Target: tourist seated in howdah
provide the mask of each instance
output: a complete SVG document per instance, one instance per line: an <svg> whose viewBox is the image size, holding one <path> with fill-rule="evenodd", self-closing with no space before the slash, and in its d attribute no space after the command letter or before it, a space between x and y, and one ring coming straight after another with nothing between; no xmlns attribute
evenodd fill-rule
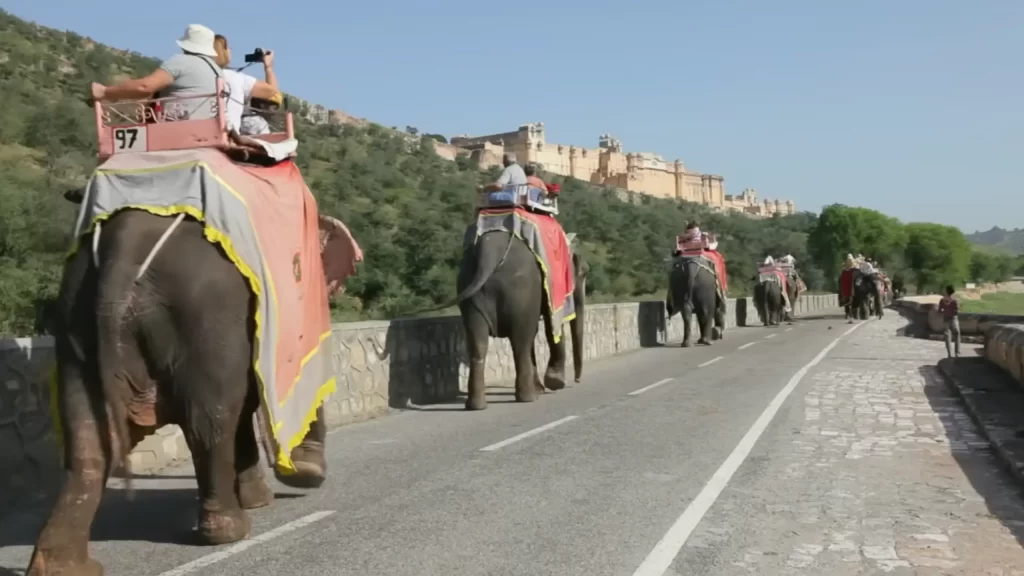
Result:
<svg viewBox="0 0 1024 576"><path fill-rule="evenodd" d="M153 73L143 78L127 80L111 86L92 84L92 96L96 106L100 157L102 161L116 154L209 148L218 148L234 160L270 166L293 156L297 147L291 115L273 110L283 103L272 69L273 52L260 50L246 56L247 63L263 62L269 83L225 67L231 60L226 38L201 25L192 24L177 43L183 52L168 59ZM261 110L247 116L258 114L262 122L249 122L242 135L246 105L254 98L266 100ZM277 131L268 120L276 116L284 117Z"/></svg>
<svg viewBox="0 0 1024 576"><path fill-rule="evenodd" d="M695 221L688 222L685 233L676 237L676 243L673 253L673 257L679 256L685 253L691 252L698 253L704 251L712 251L716 249L718 244L715 234L707 233L701 231L699 223Z"/></svg>
<svg viewBox="0 0 1024 576"><path fill-rule="evenodd" d="M478 186L477 209L490 209L512 207L518 207L534 212L553 216L558 214L557 196L560 191L560 186L546 184L536 175L537 167L531 164L524 167L519 165L515 154L507 153L503 155L504 170L495 182Z"/></svg>

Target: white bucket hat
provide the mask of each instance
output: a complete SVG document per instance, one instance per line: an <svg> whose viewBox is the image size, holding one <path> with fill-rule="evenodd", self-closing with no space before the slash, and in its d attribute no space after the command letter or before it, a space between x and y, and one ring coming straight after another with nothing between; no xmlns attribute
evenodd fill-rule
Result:
<svg viewBox="0 0 1024 576"><path fill-rule="evenodd" d="M188 52L216 58L217 54L214 46L215 33L209 28L199 24L190 24L186 29L183 37L176 41L179 47Z"/></svg>

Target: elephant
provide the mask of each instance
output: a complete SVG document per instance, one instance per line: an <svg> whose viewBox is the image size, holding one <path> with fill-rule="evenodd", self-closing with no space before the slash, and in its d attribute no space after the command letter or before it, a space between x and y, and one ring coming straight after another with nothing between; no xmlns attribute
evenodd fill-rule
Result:
<svg viewBox="0 0 1024 576"><path fill-rule="evenodd" d="M53 319L56 358L59 423L63 432L65 481L57 501L36 542L27 574L34 576L62 574L103 574L102 566L88 555L89 534L107 479L139 441L163 425L178 424L191 451L199 491L198 532L206 543L216 545L240 541L251 533L247 510L269 505L275 498L259 466L260 454L253 422L260 398L252 364L254 340L254 300L246 280L218 247L204 238L203 224L187 217L154 255L143 275L135 277L173 219L127 208L106 220L95 251L81 249L65 263ZM317 487L326 479L325 426L322 407L300 445L291 453L298 472L278 479L292 487ZM90 246L94 232L83 237L81 246Z"/></svg>
<svg viewBox="0 0 1024 576"><path fill-rule="evenodd" d="M691 314L696 313L700 334L697 344L711 346L711 340L724 338L726 306L724 295L719 293L716 276L701 265L696 257L676 255L672 259L666 308L670 319L677 311L681 314L684 322L684 332L683 347L691 346L692 333Z"/></svg>
<svg viewBox="0 0 1024 576"><path fill-rule="evenodd" d="M782 296L781 286L778 282L769 280L764 282L760 282L760 275L754 277L754 301L758 314L765 326L778 325L781 321L794 322L793 312L800 295L799 285L801 281L799 275L794 270L786 276L786 295L789 301L790 311L785 312L785 302Z"/></svg>
<svg viewBox="0 0 1024 576"><path fill-rule="evenodd" d="M905 296L906 290L905 285L905 281L901 275L895 275L893 278L891 283L893 299L899 299Z"/></svg>
<svg viewBox="0 0 1024 576"><path fill-rule="evenodd" d="M758 314L765 326L770 326L779 325L784 316L784 301L780 282L768 280L762 281L756 276L752 279L756 283L754 289L754 303Z"/></svg>
<svg viewBox="0 0 1024 576"><path fill-rule="evenodd" d="M865 274L858 271L854 277L853 297L850 308L857 319L864 320L873 315L880 319L883 317L883 298L884 282L878 274Z"/></svg>
<svg viewBox="0 0 1024 576"><path fill-rule="evenodd" d="M547 390L555 391L565 388L565 352L564 339L555 342L552 334L562 332L562 326L552 326L552 320L543 285L543 273L535 255L524 241L506 230L492 230L481 235L465 251L457 282L460 293L457 299L465 331L469 366L468 397L465 404L466 410L483 410L487 408L485 370L490 337L510 339L516 373L515 396L516 402L532 402ZM585 306L585 287L588 265L575 251L572 256L574 287L575 318L570 321L575 382L580 382L583 366ZM540 317L544 319L550 356L542 385L537 370L534 345Z"/></svg>

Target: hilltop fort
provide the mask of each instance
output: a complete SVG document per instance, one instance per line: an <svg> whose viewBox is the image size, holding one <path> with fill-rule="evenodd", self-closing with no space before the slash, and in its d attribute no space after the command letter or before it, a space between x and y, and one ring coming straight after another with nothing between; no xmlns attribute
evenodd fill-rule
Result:
<svg viewBox="0 0 1024 576"><path fill-rule="evenodd" d="M724 176L689 171L681 160L667 161L657 154L646 152L624 152L620 141L607 133L599 137L597 149L550 143L546 141L544 122L523 124L516 131L479 136L457 135L448 144L434 140L435 149L441 157L452 160L461 155L468 155L481 169L499 165L505 152L514 152L521 163L533 162L547 172L646 195L702 204L716 210L742 213L752 217L769 217L776 214L787 215L796 213L795 203L790 200L767 199L759 201L755 189L747 188L737 195L725 194ZM350 116L339 110L330 110L323 106L296 99L296 112L314 123L367 124L366 120Z"/></svg>

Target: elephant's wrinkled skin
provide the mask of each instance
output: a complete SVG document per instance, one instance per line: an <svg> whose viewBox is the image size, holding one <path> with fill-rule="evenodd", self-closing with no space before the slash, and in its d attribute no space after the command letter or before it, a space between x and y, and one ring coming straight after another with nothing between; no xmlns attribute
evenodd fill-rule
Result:
<svg viewBox="0 0 1024 576"><path fill-rule="evenodd" d="M523 241L505 231L492 231L482 235L466 250L458 276L459 306L465 330L469 365L468 397L465 406L466 410L482 410L487 408L485 370L490 337L510 339L516 372L515 399L519 402L532 402L544 389L557 390L565 388L565 339L555 343L552 338L551 319L542 282L542 272L535 256ZM570 323L572 338L575 381L579 382L582 375L583 328L585 316L585 285L587 265L575 252L573 258L575 280L574 293L576 316ZM542 386L537 369L534 345L540 316L544 318L550 355Z"/></svg>
<svg viewBox="0 0 1024 576"><path fill-rule="evenodd" d="M105 222L100 235L98 268L92 263L91 235L85 237L77 254L66 263L54 317L60 421L64 434L64 465L67 477L57 502L37 541L27 574L37 576L102 574L102 568L88 553L89 532L109 475L123 462L128 452L146 435L166 424L179 424L192 454L199 491L199 533L210 545L234 542L249 536L250 522L245 510L270 504L274 497L261 471L252 415L260 402L252 369L253 298L244 278L227 258L203 237L202 224L188 218L171 234L139 281L135 277L154 244L171 223L171 219L126 209ZM300 474L280 479L289 485L316 486L325 476L323 412L318 410L317 419L301 445L292 452Z"/></svg>
<svg viewBox="0 0 1024 576"><path fill-rule="evenodd" d="M669 288L666 306L669 319L677 312L681 313L684 324L683 348L691 346L692 340L692 314L696 313L700 334L698 344L711 345L711 340L724 338L726 306L725 300L719 296L715 276L708 270L702 267L695 258L680 255L673 258L669 279Z"/></svg>

